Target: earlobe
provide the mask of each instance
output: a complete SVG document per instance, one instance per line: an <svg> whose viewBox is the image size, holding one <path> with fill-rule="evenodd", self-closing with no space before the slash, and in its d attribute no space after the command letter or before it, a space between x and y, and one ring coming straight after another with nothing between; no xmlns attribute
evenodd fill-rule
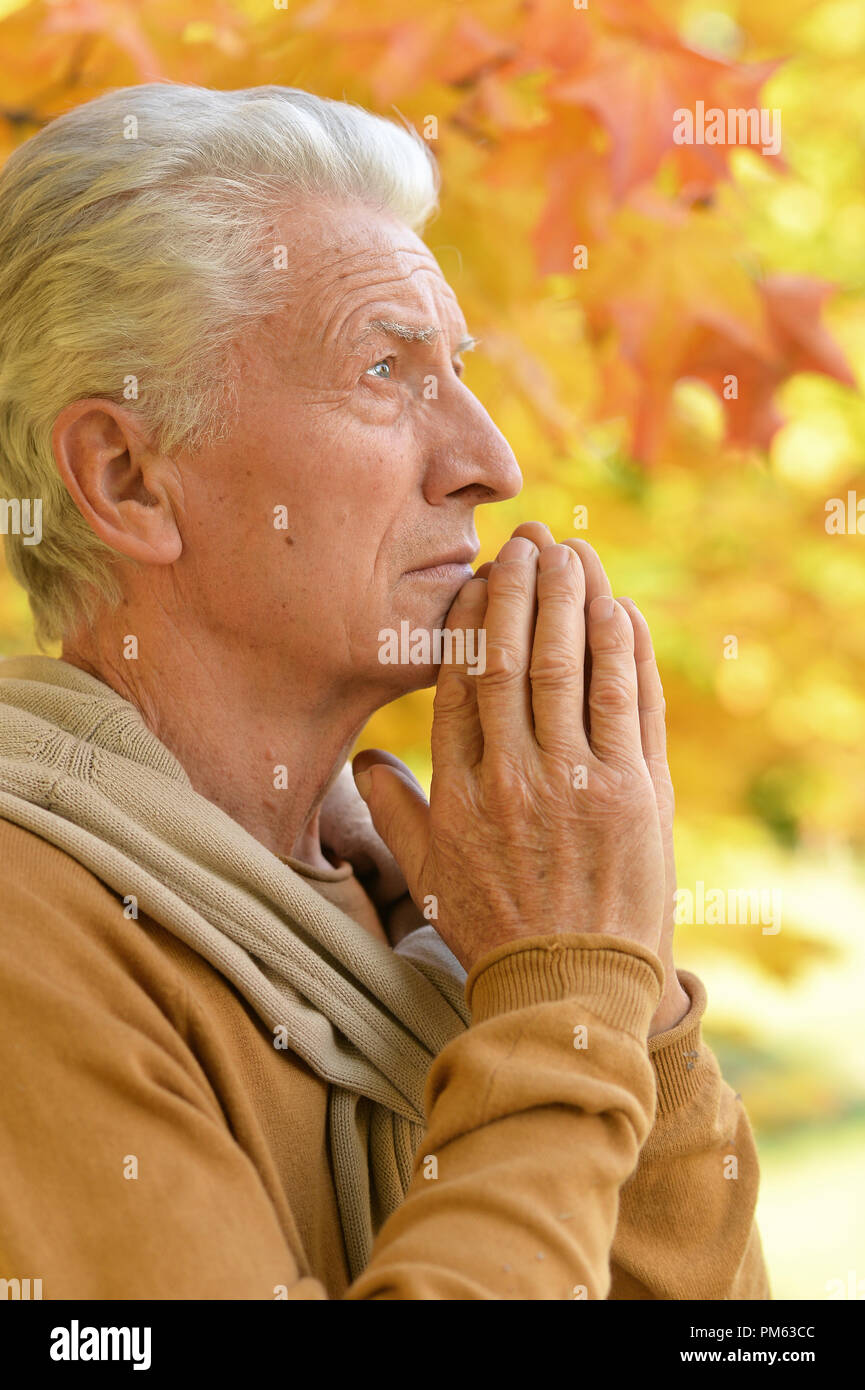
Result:
<svg viewBox="0 0 865 1390"><path fill-rule="evenodd" d="M170 461L151 452L143 438L140 425L131 412L109 400L91 399L73 402L57 415L52 434L52 445L57 467L71 498L92 530L111 548L143 564L172 564L182 552L182 542L167 484L172 468Z"/></svg>

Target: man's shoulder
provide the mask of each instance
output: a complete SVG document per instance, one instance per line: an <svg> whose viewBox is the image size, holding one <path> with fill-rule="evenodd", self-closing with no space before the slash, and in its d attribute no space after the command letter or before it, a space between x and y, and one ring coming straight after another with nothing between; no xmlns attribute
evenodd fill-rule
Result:
<svg viewBox="0 0 865 1390"><path fill-rule="evenodd" d="M12 1036L45 1027L48 1016L60 1026L101 1036L122 1021L128 1042L135 1033L188 1049L209 1074L235 1066L259 1073L277 1061L276 1076L284 1087L290 1071L313 1077L300 1056L274 1051L270 1034L234 985L184 941L111 888L69 854L27 830L0 817L0 1031L11 1030Z"/></svg>
<svg viewBox="0 0 865 1390"><path fill-rule="evenodd" d="M2 921L17 921L22 911L73 908L84 899L91 905L106 907L118 899L99 879L73 857L37 834L8 820L0 818L0 884L2 888Z"/></svg>
<svg viewBox="0 0 865 1390"><path fill-rule="evenodd" d="M7 996L23 989L36 1001L41 996L49 1000L55 992L90 999L96 1007L102 1002L111 1009L129 1009L135 999L157 1001L164 1013L181 1014L184 989L178 951L194 956L181 942L172 946L163 927L136 919L137 905L111 889L72 856L28 830L0 818L0 991Z"/></svg>
<svg viewBox="0 0 865 1390"><path fill-rule="evenodd" d="M123 924L135 919L138 909L134 898L117 894L75 858L38 835L0 817L0 943L8 948L12 943L26 955L41 953L50 942L69 947L72 952L97 946L122 950L134 942L134 934L121 932Z"/></svg>
<svg viewBox="0 0 865 1390"><path fill-rule="evenodd" d="M120 1066L158 1074L166 1058L189 1073L210 1098L248 1124L250 1111L279 1096L282 1104L316 1115L323 1083L297 1053L275 1049L270 1032L232 982L171 931L142 912L137 918L124 915L124 898L62 850L22 828L0 818L0 1054L29 1058L28 1066L64 1066L73 1078L81 1064L103 1070L115 1056Z"/></svg>
<svg viewBox="0 0 865 1390"><path fill-rule="evenodd" d="M117 893L71 855L28 830L0 818L0 992L13 992L27 978L37 993L49 994L58 987L120 1010L148 1001L179 1024L185 1016L190 989L201 1000L230 991L228 983L199 955L167 929L141 912L134 896Z"/></svg>

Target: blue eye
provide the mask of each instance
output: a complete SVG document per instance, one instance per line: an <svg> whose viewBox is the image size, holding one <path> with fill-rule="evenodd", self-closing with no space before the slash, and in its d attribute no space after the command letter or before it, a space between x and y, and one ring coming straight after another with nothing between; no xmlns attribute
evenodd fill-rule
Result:
<svg viewBox="0 0 865 1390"><path fill-rule="evenodd" d="M387 370L386 375L380 375L378 379L391 379L391 369L390 364L393 358L385 358L376 363L368 369L367 374L377 374L377 369L384 366Z"/></svg>

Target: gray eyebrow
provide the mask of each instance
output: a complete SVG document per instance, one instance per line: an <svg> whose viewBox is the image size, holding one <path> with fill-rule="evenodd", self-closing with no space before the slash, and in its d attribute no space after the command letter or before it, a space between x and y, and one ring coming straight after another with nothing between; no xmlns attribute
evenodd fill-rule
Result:
<svg viewBox="0 0 865 1390"><path fill-rule="evenodd" d="M432 325L414 328L392 320L376 319L369 322L368 329L376 329L409 341L420 341L429 342L434 341L441 331L439 327Z"/></svg>
<svg viewBox="0 0 865 1390"><path fill-rule="evenodd" d="M374 319L369 322L359 338L355 340L354 347L356 348L374 331L380 331L407 341L433 342L442 331L440 327L433 325L415 327L392 320ZM454 351L458 353L472 350L480 340L467 336L460 340Z"/></svg>

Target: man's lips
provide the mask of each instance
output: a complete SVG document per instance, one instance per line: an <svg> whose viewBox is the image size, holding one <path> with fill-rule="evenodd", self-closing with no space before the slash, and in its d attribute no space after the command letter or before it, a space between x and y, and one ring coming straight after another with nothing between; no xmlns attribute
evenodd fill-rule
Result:
<svg viewBox="0 0 865 1390"><path fill-rule="evenodd" d="M460 586L474 576L470 564L450 564L431 566L419 570L407 571L403 578Z"/></svg>
<svg viewBox="0 0 865 1390"><path fill-rule="evenodd" d="M472 547L454 551L431 560L428 564L407 570L403 577L422 578L432 582L444 582L461 584L473 576L471 565L478 555L478 548Z"/></svg>
<svg viewBox="0 0 865 1390"><path fill-rule="evenodd" d="M422 567L406 571L402 578L432 584L447 585L455 589L459 588L473 576L471 562L477 555L477 550L464 550L437 559Z"/></svg>

